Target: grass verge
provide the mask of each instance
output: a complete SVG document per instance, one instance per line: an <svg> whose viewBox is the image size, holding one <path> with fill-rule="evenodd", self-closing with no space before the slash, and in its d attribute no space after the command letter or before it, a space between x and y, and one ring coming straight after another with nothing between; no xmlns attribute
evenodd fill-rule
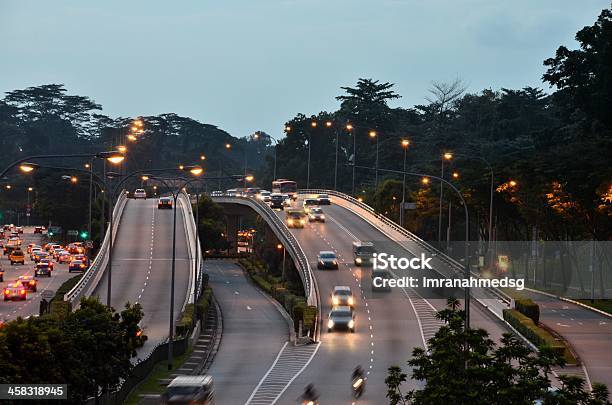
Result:
<svg viewBox="0 0 612 405"><path fill-rule="evenodd" d="M590 299L579 299L577 301L588 306L598 309L612 315L612 299L595 299L592 303Z"/></svg>
<svg viewBox="0 0 612 405"><path fill-rule="evenodd" d="M159 384L159 379L169 379L171 374L175 373L176 369L180 368L191 353L193 349L189 349L186 353L175 358L173 370L167 370L167 361L162 361L156 364L151 372L146 379L145 379L132 390L124 402L124 404L135 405L141 400L140 395L145 394L161 394L165 391L165 386Z"/></svg>

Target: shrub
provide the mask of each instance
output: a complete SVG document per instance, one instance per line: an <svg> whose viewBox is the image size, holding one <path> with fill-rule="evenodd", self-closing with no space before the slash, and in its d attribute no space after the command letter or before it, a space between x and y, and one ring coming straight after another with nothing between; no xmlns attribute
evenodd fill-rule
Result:
<svg viewBox="0 0 612 405"><path fill-rule="evenodd" d="M532 320L536 325L539 323L539 317L540 313L538 304L537 304L530 299L520 299L515 301L515 309Z"/></svg>
<svg viewBox="0 0 612 405"><path fill-rule="evenodd" d="M206 288L198 300L196 304L196 313L197 319L204 320L209 306L212 294L211 288Z"/></svg>
<svg viewBox="0 0 612 405"><path fill-rule="evenodd" d="M520 333L537 347L548 346L559 356L563 356L569 359L573 357L563 342L559 341L546 330L538 326L529 318L516 310L508 309L504 309L503 314L504 319Z"/></svg>
<svg viewBox="0 0 612 405"><path fill-rule="evenodd" d="M308 329L312 331L314 331L315 323L316 322L317 308L314 306L307 306L304 310L303 315L303 319L304 329Z"/></svg>
<svg viewBox="0 0 612 405"><path fill-rule="evenodd" d="M176 326L176 336L185 336L190 330L193 324L194 319L195 305L193 304L187 304L184 311L181 315L180 319Z"/></svg>
<svg viewBox="0 0 612 405"><path fill-rule="evenodd" d="M71 311L71 306L70 302L57 299L52 299L50 306L50 313L54 316L61 318L65 318Z"/></svg>

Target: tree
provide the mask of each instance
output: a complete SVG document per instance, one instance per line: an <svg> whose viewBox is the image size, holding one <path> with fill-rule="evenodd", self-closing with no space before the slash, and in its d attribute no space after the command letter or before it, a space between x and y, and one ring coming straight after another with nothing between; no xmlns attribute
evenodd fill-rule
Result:
<svg viewBox="0 0 612 405"><path fill-rule="evenodd" d="M412 369L412 378L425 383L423 389L401 392L401 385L409 377L397 366L390 367L386 382L388 389L387 397L392 405L403 404L433 404L442 403L465 404L530 404L539 399L545 399L547 404L605 404L608 392L606 387L599 385L592 394L584 390L583 381L574 377L563 377L564 386L553 395L549 392L551 367L563 364L563 359L558 357L547 347L541 347L537 355L510 334L504 334L497 347L484 329L465 329L464 311L459 309L459 302L452 297L448 302L447 308L438 312L437 317L445 323L428 342L428 350L421 348L413 348L413 358L407 362Z"/></svg>

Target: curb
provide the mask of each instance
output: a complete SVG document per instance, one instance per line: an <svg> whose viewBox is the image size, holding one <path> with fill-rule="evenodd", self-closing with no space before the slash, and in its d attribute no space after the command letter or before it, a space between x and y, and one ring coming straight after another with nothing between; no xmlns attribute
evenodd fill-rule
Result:
<svg viewBox="0 0 612 405"><path fill-rule="evenodd" d="M215 330L215 334L213 338L213 343L210 348L206 356L202 362L202 366L194 369L194 374L197 375L205 374L211 366L218 351L221 343L223 332L223 319L221 310L215 298L213 293L211 296L211 302L215 308L217 320L217 324Z"/></svg>
<svg viewBox="0 0 612 405"><path fill-rule="evenodd" d="M533 293L540 294L553 298L554 298L577 305L595 312L599 314L607 317L612 319L612 315L606 312L590 306L575 300L549 293L525 287L525 290L529 291Z"/></svg>
<svg viewBox="0 0 612 405"><path fill-rule="evenodd" d="M238 261L233 262L243 271L245 277L252 286L269 301L274 305L277 310L285 320L288 326L288 330L289 340L295 345L297 345L297 340L295 332L294 322L288 313L285 309L277 300L270 296L257 285L252 279L244 267Z"/></svg>

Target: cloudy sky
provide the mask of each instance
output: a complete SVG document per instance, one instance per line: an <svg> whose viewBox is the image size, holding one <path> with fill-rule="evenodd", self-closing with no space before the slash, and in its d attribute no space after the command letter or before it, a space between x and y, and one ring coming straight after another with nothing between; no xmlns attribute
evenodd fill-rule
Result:
<svg viewBox="0 0 612 405"><path fill-rule="evenodd" d="M431 81L449 81L460 76L473 92L486 88L541 86L542 62L562 44L575 47L574 35L577 30L593 23L601 10L609 5L609 0L512 0L197 0L167 1L156 0L53 1L0 0L0 93L19 88L50 83L65 83L70 93L89 96L103 105L105 113L112 116L134 116L173 112L219 126L236 136L245 136L258 129L279 137L285 121L299 112L309 114L336 109L339 86L353 85L360 76L396 83L396 89L403 97L394 104L407 107L424 102Z"/></svg>

